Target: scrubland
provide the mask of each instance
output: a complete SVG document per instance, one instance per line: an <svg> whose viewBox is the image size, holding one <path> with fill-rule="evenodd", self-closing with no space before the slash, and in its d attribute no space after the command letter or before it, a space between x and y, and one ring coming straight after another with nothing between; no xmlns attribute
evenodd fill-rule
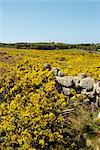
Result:
<svg viewBox="0 0 100 150"><path fill-rule="evenodd" d="M60 93L55 89L55 78L52 73L49 69L44 70L44 64L47 63L51 64L52 67L56 67L60 68L63 73L67 76L75 76L83 72L92 77L96 81L100 81L100 53L93 52L91 53L82 51L68 50L27 50L18 49L0 48L0 144L0 149L3 150L14 150L12 149L19 150L62 150L60 149L67 150L81 150L79 149L85 150L87 149L92 150L96 150L100 148L100 119L95 119L99 111L99 108L92 109L90 104L89 106L80 103L80 99L82 100L82 98L78 98L74 102L70 103L67 99L67 96ZM61 113L67 109L74 109L73 113L63 115L63 113Z"/></svg>

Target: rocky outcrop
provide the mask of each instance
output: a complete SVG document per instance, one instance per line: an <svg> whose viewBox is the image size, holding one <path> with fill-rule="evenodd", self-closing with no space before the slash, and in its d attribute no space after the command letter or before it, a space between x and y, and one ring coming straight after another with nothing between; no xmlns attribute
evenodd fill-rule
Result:
<svg viewBox="0 0 100 150"><path fill-rule="evenodd" d="M80 94L81 96L85 95L86 97L83 101L84 104L89 104L87 103L91 104L91 103L95 105L96 107L100 107L100 81L96 82L95 82L93 78L88 76L84 73L81 73L77 76L65 76L63 72L58 68L54 67L53 69L50 64L45 64L45 69L47 69L51 70L54 76L55 76L56 88L58 91L59 92L64 94L69 97L74 97L73 92L72 92L73 90L75 94L76 92L76 95Z"/></svg>

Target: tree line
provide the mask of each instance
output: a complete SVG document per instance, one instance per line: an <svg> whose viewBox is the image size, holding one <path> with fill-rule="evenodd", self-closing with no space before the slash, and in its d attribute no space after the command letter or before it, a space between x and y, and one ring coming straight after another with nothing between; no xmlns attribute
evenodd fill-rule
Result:
<svg viewBox="0 0 100 150"><path fill-rule="evenodd" d="M100 49L100 43L96 44L73 44L59 43L53 43L55 42L49 43L45 42L33 43L26 43L22 42L20 43L0 43L0 47L6 47L18 49L31 49L46 50L52 50L59 49L57 50L62 49L75 49L73 48L79 49L93 51L99 51Z"/></svg>

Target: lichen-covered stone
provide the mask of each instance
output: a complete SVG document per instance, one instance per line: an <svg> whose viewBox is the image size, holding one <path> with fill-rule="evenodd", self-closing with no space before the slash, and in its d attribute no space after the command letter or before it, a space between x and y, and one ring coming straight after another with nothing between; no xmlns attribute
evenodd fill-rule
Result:
<svg viewBox="0 0 100 150"><path fill-rule="evenodd" d="M93 90L93 88L94 80L90 77L85 77L87 78L83 78L80 82L80 87L82 87L82 88L87 90L85 91L89 91Z"/></svg>
<svg viewBox="0 0 100 150"><path fill-rule="evenodd" d="M53 75L58 76L58 72L60 71L58 68L54 67L53 66L52 71Z"/></svg>
<svg viewBox="0 0 100 150"><path fill-rule="evenodd" d="M79 73L78 77L79 79L80 80L87 77L88 76L84 73Z"/></svg>
<svg viewBox="0 0 100 150"><path fill-rule="evenodd" d="M89 92L85 93L89 96L88 97L92 99L95 98L96 95L94 91Z"/></svg>
<svg viewBox="0 0 100 150"><path fill-rule="evenodd" d="M74 76L76 77L73 77L73 81L74 83L76 88L79 88L80 84L80 78L78 76Z"/></svg>
<svg viewBox="0 0 100 150"><path fill-rule="evenodd" d="M82 95L86 95L87 94L87 90L86 89L82 89L81 93Z"/></svg>
<svg viewBox="0 0 100 150"><path fill-rule="evenodd" d="M100 94L100 81L94 84L94 89L98 95L99 94Z"/></svg>
<svg viewBox="0 0 100 150"><path fill-rule="evenodd" d="M60 71L58 71L58 76L63 77L64 75L64 73Z"/></svg>
<svg viewBox="0 0 100 150"><path fill-rule="evenodd" d="M72 77L68 76L62 77L56 76L56 81L63 86L68 87L72 87L74 83Z"/></svg>
<svg viewBox="0 0 100 150"><path fill-rule="evenodd" d="M71 89L69 88L63 87L62 89L64 94L68 96L71 95Z"/></svg>

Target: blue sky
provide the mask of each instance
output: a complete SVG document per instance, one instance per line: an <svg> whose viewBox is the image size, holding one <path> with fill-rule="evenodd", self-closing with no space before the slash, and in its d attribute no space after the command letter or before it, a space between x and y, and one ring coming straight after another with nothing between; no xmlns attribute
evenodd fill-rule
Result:
<svg viewBox="0 0 100 150"><path fill-rule="evenodd" d="M47 41L49 40L57 42L76 43L100 43L100 0L46 0L14 0L0 0L0 42L32 42Z"/></svg>

